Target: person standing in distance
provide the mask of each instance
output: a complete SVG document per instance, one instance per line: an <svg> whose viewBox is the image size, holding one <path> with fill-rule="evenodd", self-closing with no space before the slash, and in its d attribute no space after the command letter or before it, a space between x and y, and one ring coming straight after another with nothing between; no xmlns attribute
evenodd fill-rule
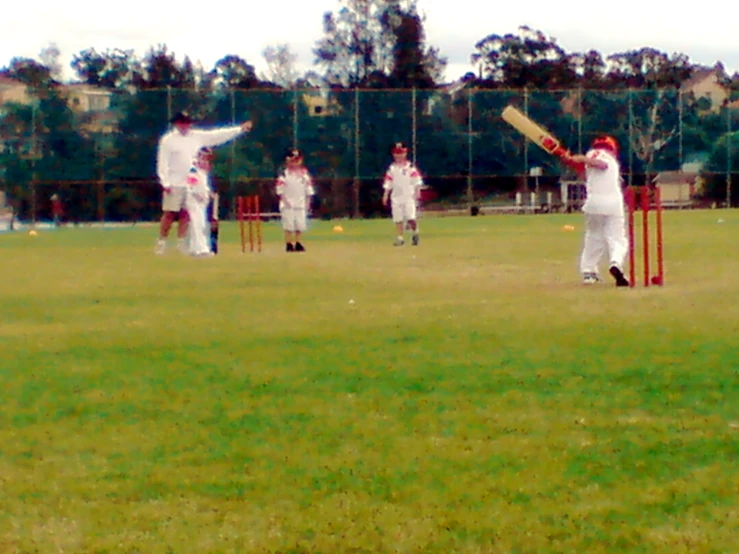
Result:
<svg viewBox="0 0 739 554"><path fill-rule="evenodd" d="M412 233L412 245L419 245L419 235L417 221L417 206L419 190L423 185L423 180L419 169L407 159L408 149L402 142L393 145L391 150L393 161L386 171L383 184L383 205L391 204L391 212L397 235L394 245L401 246L405 243L404 236L404 228L407 223Z"/></svg>
<svg viewBox="0 0 739 554"><path fill-rule="evenodd" d="M279 207L285 238L286 252L302 252L306 249L301 242L301 235L307 230L307 213L311 199L315 192L311 175L303 163L303 155L298 149L290 149L285 156L286 168L278 177L276 181L276 193L279 198Z"/></svg>
<svg viewBox="0 0 739 554"><path fill-rule="evenodd" d="M179 251L185 252L185 243L189 218L186 207L187 189L187 178L193 162L202 148L220 146L245 133L252 130L252 121L246 121L239 125L207 130L193 128L194 119L185 112L178 112L171 120L173 128L165 133L159 141L157 157L157 175L163 191L162 208L163 213L160 223L160 229L155 252L162 255L165 251L167 238L174 220L178 218Z"/></svg>
<svg viewBox="0 0 739 554"><path fill-rule="evenodd" d="M629 246L625 226L624 201L618 156L618 145L615 139L609 136L601 136L594 140L590 150L584 155L569 156L568 163L585 174L586 200L582 209L585 220L584 241L580 259L580 267L584 284L595 284L598 280L598 265L605 254L609 257L609 272L615 280L618 287L628 287L629 282L624 275L623 267Z"/></svg>

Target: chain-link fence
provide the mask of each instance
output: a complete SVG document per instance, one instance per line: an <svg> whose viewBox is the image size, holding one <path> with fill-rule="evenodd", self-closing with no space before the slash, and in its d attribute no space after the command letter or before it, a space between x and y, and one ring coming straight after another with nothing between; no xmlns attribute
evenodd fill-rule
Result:
<svg viewBox="0 0 739 554"><path fill-rule="evenodd" d="M40 98L26 104L6 104L0 107L0 189L22 220L51 219L51 196L61 197L67 221L139 221L157 219L162 195L156 179L156 153L158 141L175 111L187 109L206 127L228 125L252 119L254 132L218 149L212 177L222 197L223 217L235 214L235 198L242 194L259 194L267 211L276 205L272 186L287 147L300 147L317 184L317 213L327 217L370 217L384 213L380 204L382 176L390 160L389 147L398 140L408 144L432 192L429 208L510 203L517 193L560 194L561 183L574 178L555 160L500 119L502 108L512 103L548 129L573 151L584 152L597 134L608 133L618 140L624 179L628 184L658 183L673 192L662 195L690 206L698 197L721 206L739 203L739 91L728 92L726 97L702 98L675 89L594 91L580 89L552 91L502 90L489 91L462 87L433 90L224 90L216 92L168 89L96 93L96 106L81 109L60 98Z"/></svg>

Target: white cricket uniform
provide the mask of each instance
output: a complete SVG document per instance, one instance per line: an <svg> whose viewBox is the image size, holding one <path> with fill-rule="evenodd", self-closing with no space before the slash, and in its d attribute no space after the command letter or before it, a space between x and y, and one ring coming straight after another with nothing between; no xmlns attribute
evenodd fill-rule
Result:
<svg viewBox="0 0 739 554"><path fill-rule="evenodd" d="M585 155L590 158L595 158L605 161L608 166L605 170L586 166L586 200L582 209L585 216L585 227L584 242L580 262L581 273L598 273L598 265L602 257L607 254L610 265L615 265L622 270L629 246L625 228L624 201L621 185L620 166L619 162L609 151L601 149L592 149Z"/></svg>
<svg viewBox="0 0 739 554"><path fill-rule="evenodd" d="M209 176L207 172L193 164L192 168L186 179L187 184L185 205L190 219L189 232L189 242L188 253L195 256L206 255L210 252L210 247L208 242L206 214L210 198Z"/></svg>
<svg viewBox="0 0 739 554"><path fill-rule="evenodd" d="M418 191L423 185L423 180L420 171L409 161L402 163L393 163L388 167L384 178L383 189L390 192L392 218L394 223L402 223L417 219L417 207Z"/></svg>
<svg viewBox="0 0 739 554"><path fill-rule="evenodd" d="M286 169L276 180L276 192L280 199L279 211L280 211L283 229L289 232L304 232L307 227L307 212L310 200L314 193L312 177L305 167L295 170Z"/></svg>
<svg viewBox="0 0 739 554"><path fill-rule="evenodd" d="M205 147L212 147L224 144L235 138L244 132L239 125L224 128L207 130L199 129L192 129L185 135L181 134L175 127L163 135L159 143L157 159L157 174L163 191L169 190L168 194L163 194L162 211L179 211L185 207L187 186L186 181L190 169L200 150Z"/></svg>

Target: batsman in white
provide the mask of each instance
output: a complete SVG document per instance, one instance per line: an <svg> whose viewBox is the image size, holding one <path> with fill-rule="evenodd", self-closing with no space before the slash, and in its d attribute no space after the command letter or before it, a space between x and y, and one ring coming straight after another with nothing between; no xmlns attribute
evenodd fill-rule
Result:
<svg viewBox="0 0 739 554"><path fill-rule="evenodd" d="M420 189L423 185L422 175L416 166L408 160L408 148L400 142L393 145L391 150L393 161L386 171L383 184L383 205L391 204L391 212L397 235L394 246L404 246L404 228L406 223L412 233L412 245L419 245L419 235L417 219L417 206Z"/></svg>
<svg viewBox="0 0 739 554"><path fill-rule="evenodd" d="M206 147L201 149L193 163L187 179L188 187L185 202L190 221L189 228L189 243L188 252L191 256L202 257L214 255L210 249L208 234L207 209L212 196L209 179L209 174L213 154L212 149Z"/></svg>
<svg viewBox="0 0 739 554"><path fill-rule="evenodd" d="M163 192L162 208L163 214L160 223L160 230L155 253L162 255L165 251L167 238L173 223L179 213L178 232L180 250L184 252L189 218L186 207L187 189L187 179L193 162L201 148L218 146L226 143L252 129L252 121L246 121L239 125L207 130L193 128L194 119L185 112L179 112L170 120L174 128L165 133L159 141L157 160L157 173Z"/></svg>
<svg viewBox="0 0 739 554"><path fill-rule="evenodd" d="M585 173L586 187L586 200L582 208L585 218L584 242L580 260L580 268L585 285L598 282L598 266L603 256L607 254L609 262L609 271L619 287L630 286L624 275L624 264L629 248L625 225L624 202L618 157L618 145L615 139L609 136L595 138L589 151L584 155L570 155L568 162Z"/></svg>
<svg viewBox="0 0 739 554"><path fill-rule="evenodd" d="M308 170L303 164L303 154L297 149L291 149L286 153L285 160L286 167L276 180L276 193L279 199L279 208L283 229L285 234L286 252L302 252L306 249L300 240L307 227L307 213L311 199L315 192L312 178Z"/></svg>

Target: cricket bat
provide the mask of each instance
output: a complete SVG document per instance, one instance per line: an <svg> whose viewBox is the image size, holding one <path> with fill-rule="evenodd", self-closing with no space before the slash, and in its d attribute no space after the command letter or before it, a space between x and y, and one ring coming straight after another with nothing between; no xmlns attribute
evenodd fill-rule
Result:
<svg viewBox="0 0 739 554"><path fill-rule="evenodd" d="M502 119L508 123L516 129L522 134L550 154L561 158L565 161L571 155L569 151L561 145L560 141L551 134L548 130L536 123L514 106L510 105L503 110L501 115Z"/></svg>
<svg viewBox="0 0 739 554"><path fill-rule="evenodd" d="M213 196L211 214L211 224L210 244L211 250L214 254L218 254L219 238L219 196L216 192Z"/></svg>

